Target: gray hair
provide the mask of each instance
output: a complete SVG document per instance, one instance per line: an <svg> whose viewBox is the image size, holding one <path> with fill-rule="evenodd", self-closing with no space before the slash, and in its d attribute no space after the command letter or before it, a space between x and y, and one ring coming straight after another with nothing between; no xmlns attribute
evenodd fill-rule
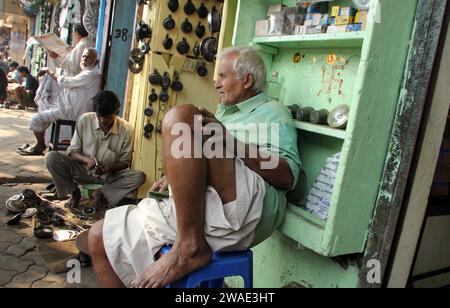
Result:
<svg viewBox="0 0 450 308"><path fill-rule="evenodd" d="M252 89L257 95L265 90L267 82L267 72L265 64L262 58L259 54L256 49L250 47L244 46L239 47L235 47L227 48L222 51L220 55L222 59L230 55L238 55L234 63L234 68L236 72L239 79L241 79L247 74L251 74L254 80Z"/></svg>

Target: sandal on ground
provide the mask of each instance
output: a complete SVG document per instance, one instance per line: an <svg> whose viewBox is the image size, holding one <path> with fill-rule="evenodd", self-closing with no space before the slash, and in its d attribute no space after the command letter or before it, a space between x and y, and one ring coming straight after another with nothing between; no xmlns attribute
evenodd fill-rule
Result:
<svg viewBox="0 0 450 308"><path fill-rule="evenodd" d="M19 154L22 156L43 156L45 150L39 150L35 147L30 147L25 150L21 151Z"/></svg>
<svg viewBox="0 0 450 308"><path fill-rule="evenodd" d="M23 151L30 147L31 145L27 143L24 144L18 148L18 151Z"/></svg>

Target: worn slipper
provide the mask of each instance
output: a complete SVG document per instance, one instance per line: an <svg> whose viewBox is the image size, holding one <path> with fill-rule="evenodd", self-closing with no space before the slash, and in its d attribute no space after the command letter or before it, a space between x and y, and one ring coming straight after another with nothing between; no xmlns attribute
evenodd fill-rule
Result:
<svg viewBox="0 0 450 308"><path fill-rule="evenodd" d="M44 155L44 151L37 150L36 147L31 147L24 150L19 153L22 156L42 156Z"/></svg>
<svg viewBox="0 0 450 308"><path fill-rule="evenodd" d="M26 143L24 144L18 148L19 151L23 151L30 147L30 144Z"/></svg>

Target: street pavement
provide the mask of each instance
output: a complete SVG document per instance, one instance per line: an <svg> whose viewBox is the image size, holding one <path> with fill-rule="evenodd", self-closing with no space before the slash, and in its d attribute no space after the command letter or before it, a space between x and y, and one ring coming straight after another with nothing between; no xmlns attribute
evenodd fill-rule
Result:
<svg viewBox="0 0 450 308"><path fill-rule="evenodd" d="M83 268L80 275L81 283L69 284L66 273L54 274L50 272L37 252L32 231L32 224L31 219L23 219L18 226L5 226L8 217L4 202L12 196L20 193L23 189L28 188L36 191L44 189L52 180L46 168L43 156L20 156L15 150L24 143L34 143L34 136L28 129L28 121L34 113L30 111L17 110L11 110L0 108L0 288L71 288L98 287L92 268Z"/></svg>

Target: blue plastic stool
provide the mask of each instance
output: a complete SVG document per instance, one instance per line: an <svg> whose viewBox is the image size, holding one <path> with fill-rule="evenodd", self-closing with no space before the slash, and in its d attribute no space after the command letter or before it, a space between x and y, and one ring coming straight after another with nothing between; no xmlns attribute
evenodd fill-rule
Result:
<svg viewBox="0 0 450 308"><path fill-rule="evenodd" d="M195 288L199 287L204 288L224 288L224 277L241 276L244 280L244 288L253 288L253 254L251 250L241 252L236 252L214 253L211 262L206 266L195 271L171 285L166 286L166 288ZM160 250L163 255L167 254L173 246L165 246Z"/></svg>

